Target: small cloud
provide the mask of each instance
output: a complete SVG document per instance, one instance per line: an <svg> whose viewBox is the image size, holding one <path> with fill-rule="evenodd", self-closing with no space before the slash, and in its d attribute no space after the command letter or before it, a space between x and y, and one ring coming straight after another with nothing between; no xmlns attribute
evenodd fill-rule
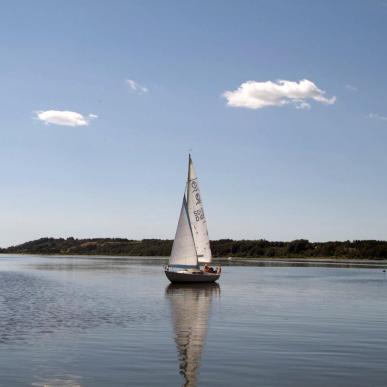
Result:
<svg viewBox="0 0 387 387"><path fill-rule="evenodd" d="M127 79L126 82L130 89L130 90L139 94L147 93L150 90L144 86L131 79Z"/></svg>
<svg viewBox="0 0 387 387"><path fill-rule="evenodd" d="M298 102L300 103L296 103L296 106L295 104L296 109L307 110L311 108L311 105L309 103L305 102Z"/></svg>
<svg viewBox="0 0 387 387"><path fill-rule="evenodd" d="M325 95L326 92L320 89L311 81L304 79L298 82L294 81L283 80L258 82L259 81L247 81L241 84L237 90L224 92L223 95L227 100L228 105L234 107L241 107L251 109L259 109L271 106L283 106L288 104L292 104L298 109L309 109L310 105L306 100L313 100L325 104L334 104L336 100L335 96L328 98Z"/></svg>
<svg viewBox="0 0 387 387"><path fill-rule="evenodd" d="M368 118L377 120L382 121L387 121L387 116L380 115L376 113L369 113L368 116Z"/></svg>
<svg viewBox="0 0 387 387"><path fill-rule="evenodd" d="M89 125L90 121L94 119L98 118L98 116L94 114L90 114L86 116L76 112L70 111L46 110L48 111L39 111L35 112L36 114L36 119L41 121L48 125L51 124L63 126L69 126L74 127L81 126L85 126Z"/></svg>
<svg viewBox="0 0 387 387"><path fill-rule="evenodd" d="M358 88L357 87L350 84L346 84L345 87L347 90L354 91L358 91Z"/></svg>

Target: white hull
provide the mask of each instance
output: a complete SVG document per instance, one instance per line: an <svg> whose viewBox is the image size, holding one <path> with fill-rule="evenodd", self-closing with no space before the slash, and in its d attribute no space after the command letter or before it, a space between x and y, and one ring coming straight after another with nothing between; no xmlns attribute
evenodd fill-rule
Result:
<svg viewBox="0 0 387 387"><path fill-rule="evenodd" d="M165 273L168 279L173 283L210 283L214 282L218 280L221 274L211 273L202 273L177 272L165 270Z"/></svg>

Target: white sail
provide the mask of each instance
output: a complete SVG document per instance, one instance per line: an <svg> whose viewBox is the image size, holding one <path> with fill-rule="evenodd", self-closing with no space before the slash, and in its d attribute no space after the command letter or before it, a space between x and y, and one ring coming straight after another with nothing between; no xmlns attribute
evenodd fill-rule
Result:
<svg viewBox="0 0 387 387"><path fill-rule="evenodd" d="M200 193L198 181L191 157L189 157L188 181L187 190L187 199L188 213L197 254L198 260L201 263L210 263L212 259L206 220L204 212L203 205Z"/></svg>
<svg viewBox="0 0 387 387"><path fill-rule="evenodd" d="M187 208L187 204L185 194L184 196L182 206L179 219L175 237L169 262L169 266L198 267L198 262L197 255L188 216Z"/></svg>

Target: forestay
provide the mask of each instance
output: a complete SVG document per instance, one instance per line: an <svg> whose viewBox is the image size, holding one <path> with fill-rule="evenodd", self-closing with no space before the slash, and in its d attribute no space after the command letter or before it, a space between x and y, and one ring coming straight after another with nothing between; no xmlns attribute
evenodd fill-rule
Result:
<svg viewBox="0 0 387 387"><path fill-rule="evenodd" d="M201 263L210 263L212 259L206 220L205 216L197 177L191 157L189 157L188 181L187 190L187 199L188 213L197 254L198 260Z"/></svg>
<svg viewBox="0 0 387 387"><path fill-rule="evenodd" d="M185 195L184 196L182 206L179 219L175 237L169 262L169 266L192 267L198 267L198 260L194 242L192 234L191 227L188 216L187 207L187 203Z"/></svg>

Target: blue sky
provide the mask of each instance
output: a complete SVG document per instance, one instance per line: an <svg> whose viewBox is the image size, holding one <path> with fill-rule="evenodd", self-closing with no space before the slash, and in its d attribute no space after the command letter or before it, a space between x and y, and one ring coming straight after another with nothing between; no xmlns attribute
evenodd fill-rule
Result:
<svg viewBox="0 0 387 387"><path fill-rule="evenodd" d="M190 148L200 181L211 238L265 238L271 240L309 239L313 241L357 239L387 239L387 2L376 1L184 1L13 1L3 2L0 17L0 112L0 215L0 247L45 236L84 237L173 238L185 182L187 155ZM81 115L75 127L67 114L67 110ZM300 91L303 79L312 81L312 90ZM289 81L297 96L277 80ZM235 98L231 104L224 95L228 90ZM279 91L270 94L272 85Z"/></svg>

